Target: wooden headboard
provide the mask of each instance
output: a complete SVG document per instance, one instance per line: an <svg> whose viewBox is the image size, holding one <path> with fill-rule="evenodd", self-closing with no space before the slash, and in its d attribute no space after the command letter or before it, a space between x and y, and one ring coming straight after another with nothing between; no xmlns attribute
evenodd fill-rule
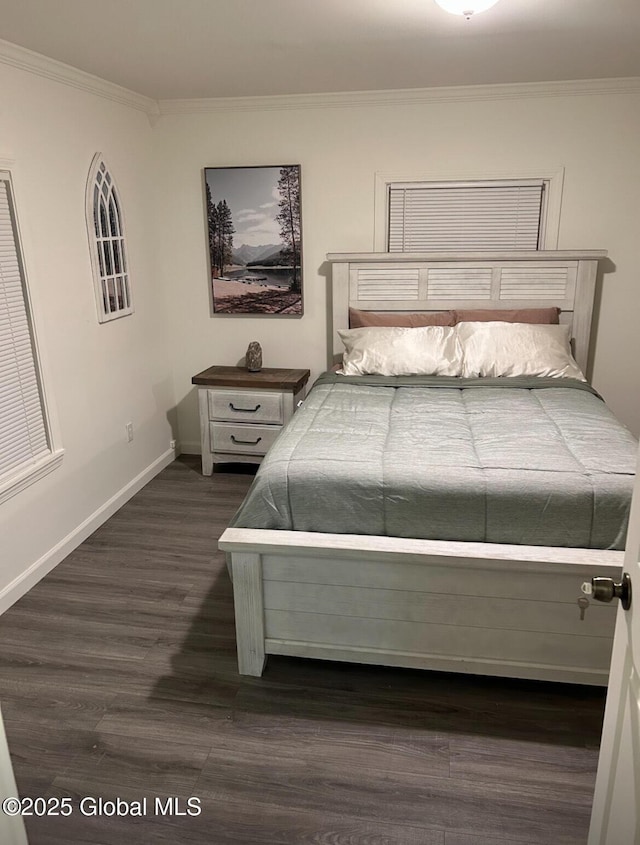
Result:
<svg viewBox="0 0 640 845"><path fill-rule="evenodd" d="M561 310L560 321L571 326L573 354L582 371L586 373L598 261L608 256L605 250L585 251L530 251L490 253L436 254L385 253L327 254L327 260L332 263L332 330L328 359L330 367L344 349L336 330L348 327L348 308L352 307L366 311L431 312L467 308L508 309L558 306Z"/></svg>

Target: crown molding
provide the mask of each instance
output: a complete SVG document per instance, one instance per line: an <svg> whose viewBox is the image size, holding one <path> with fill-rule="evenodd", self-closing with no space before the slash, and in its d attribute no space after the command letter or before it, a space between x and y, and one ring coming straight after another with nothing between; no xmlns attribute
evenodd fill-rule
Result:
<svg viewBox="0 0 640 845"><path fill-rule="evenodd" d="M0 39L0 62L141 111L147 115L152 125L163 115L303 109L338 108L361 106L395 106L454 102L611 94L640 93L640 77L559 81L530 83L491 84L408 89L258 96L156 100L10 42Z"/></svg>
<svg viewBox="0 0 640 845"><path fill-rule="evenodd" d="M0 63L21 69L48 79L101 97L144 112L153 120L159 113L158 103L153 99L63 63L4 40L0 39Z"/></svg>
<svg viewBox="0 0 640 845"><path fill-rule="evenodd" d="M158 101L160 115L196 114L205 113L331 108L363 106L415 105L437 103L551 97L636 93L640 93L640 77L529 83L521 83L406 89L247 97L187 99L162 99Z"/></svg>

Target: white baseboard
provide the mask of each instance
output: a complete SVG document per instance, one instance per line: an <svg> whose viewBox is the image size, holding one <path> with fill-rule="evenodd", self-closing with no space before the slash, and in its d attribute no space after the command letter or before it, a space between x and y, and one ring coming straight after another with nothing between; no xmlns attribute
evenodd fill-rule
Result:
<svg viewBox="0 0 640 845"><path fill-rule="evenodd" d="M109 518L156 475L175 459L175 449L169 449L147 467L52 548L16 578L0 592L0 614L3 613L68 555Z"/></svg>

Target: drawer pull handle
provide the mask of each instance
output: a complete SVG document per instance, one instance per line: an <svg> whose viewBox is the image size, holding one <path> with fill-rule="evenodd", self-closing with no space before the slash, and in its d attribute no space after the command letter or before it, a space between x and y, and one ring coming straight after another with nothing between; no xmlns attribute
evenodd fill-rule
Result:
<svg viewBox="0 0 640 845"><path fill-rule="evenodd" d="M251 441L238 439L233 435L231 435L231 439L234 444L243 445L257 445L262 439L262 437L258 437L256 441Z"/></svg>
<svg viewBox="0 0 640 845"><path fill-rule="evenodd" d="M231 401L229 404L230 409L237 412L251 412L249 413L257 412L260 408L262 404L257 404L255 408L236 408Z"/></svg>

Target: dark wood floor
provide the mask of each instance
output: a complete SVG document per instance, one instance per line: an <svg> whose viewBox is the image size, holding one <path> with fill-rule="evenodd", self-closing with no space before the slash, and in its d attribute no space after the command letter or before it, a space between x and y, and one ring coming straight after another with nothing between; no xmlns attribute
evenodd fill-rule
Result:
<svg viewBox="0 0 640 845"><path fill-rule="evenodd" d="M0 619L0 697L19 790L26 796L71 796L75 810L70 817L26 819L31 845L150 845L154 844L249 845L575 845L586 841L605 694L597 689L270 657L263 679L240 678L236 670L231 583L215 542L249 486L251 476L224 472L203 479L195 459L185 458L172 464ZM82 816L77 803L85 796L148 802L146 817ZM189 796L201 798L200 816L155 817L154 798L178 796L183 813Z"/></svg>

